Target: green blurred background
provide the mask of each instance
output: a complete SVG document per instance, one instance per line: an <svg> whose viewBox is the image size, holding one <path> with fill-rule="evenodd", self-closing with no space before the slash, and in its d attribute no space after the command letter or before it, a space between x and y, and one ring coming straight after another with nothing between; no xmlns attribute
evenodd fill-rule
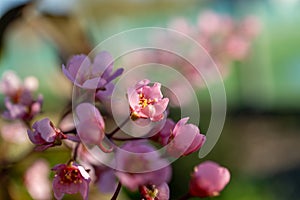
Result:
<svg viewBox="0 0 300 200"><path fill-rule="evenodd" d="M9 69L15 70L21 77L32 75L36 76L40 81L40 90L45 98L45 115L56 116L70 99L72 87L61 73L60 67L70 55L77 53L87 53L94 46L108 37L121 31L133 28L151 26L159 26L166 27L168 22L176 17L185 17L191 22L195 22L198 14L206 10L229 14L236 19L241 19L248 15L255 15L261 20L262 26L261 32L252 45L251 55L244 61L232 63L229 74L224 81L226 89L228 105L228 113L222 134L213 151L201 161L196 155L179 159L174 166L174 174L170 186L172 200L186 192L188 187L189 175L195 165L207 159L216 161L230 169L232 176L230 183L217 199L228 200L238 199L243 200L295 200L300 199L299 189L300 181L300 44L300 0L225 0L199 1L195 0L183 1L147 0L143 1L131 0L104 1L98 0L66 0L62 1L48 0L27 6L23 11L25 16L12 21L1 21L1 41L0 74ZM31 199L21 184L21 168L11 189L19 188L18 195L14 194L16 199ZM0 16L5 14L8 10L27 1L7 1L0 1ZM209 106L209 97L207 89L199 89L198 94L201 109ZM67 152L51 150L44 156L49 159L52 166L58 162L52 155L62 154L59 162L64 162ZM205 110L201 114L202 130L204 133L210 117L209 110ZM27 166L35 157L23 163L20 167ZM90 199L99 199L96 193L91 195Z"/></svg>

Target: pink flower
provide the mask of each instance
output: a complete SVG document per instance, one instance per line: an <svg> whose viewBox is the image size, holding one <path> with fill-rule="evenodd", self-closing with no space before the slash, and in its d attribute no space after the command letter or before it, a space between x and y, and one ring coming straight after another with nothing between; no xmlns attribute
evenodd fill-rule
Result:
<svg viewBox="0 0 300 200"><path fill-rule="evenodd" d="M56 174L53 180L53 187L54 195L56 199L60 200L63 198L64 194L74 194L79 192L83 198L84 200L88 200L89 184L91 180L89 175L85 169L81 166L74 162L70 162L69 164L59 164L55 166L52 170L56 172Z"/></svg>
<svg viewBox="0 0 300 200"><path fill-rule="evenodd" d="M34 123L32 127L34 131L30 130L27 130L28 136L32 143L37 145L36 150L41 151L42 151L48 148L56 145L60 145L62 139L66 139L69 137L65 135L59 130L59 129L55 127L51 121L47 118L45 118L41 120Z"/></svg>
<svg viewBox="0 0 300 200"><path fill-rule="evenodd" d="M27 128L23 123L19 121L14 121L16 122L12 122L5 124L2 125L0 133L5 142L9 142L17 144L20 144L25 142L29 140L28 139L26 135Z"/></svg>
<svg viewBox="0 0 300 200"><path fill-rule="evenodd" d="M235 60L242 60L246 58L249 52L250 46L250 41L244 37L233 35L227 39L225 49L229 57L230 57Z"/></svg>
<svg viewBox="0 0 300 200"><path fill-rule="evenodd" d="M164 125L164 126L158 133L151 137L151 139L158 142L162 145L163 145L163 146L167 144L169 139L171 135L171 132L175 126L175 122L171 119L167 119Z"/></svg>
<svg viewBox="0 0 300 200"><path fill-rule="evenodd" d="M205 135L201 134L198 127L192 124L186 124L189 118L187 117L188 118L184 118L177 122L175 126L169 139L169 143L167 147L167 150L169 154L175 157L178 157L182 155L185 156L197 151L201 148L204 143L206 139Z"/></svg>
<svg viewBox="0 0 300 200"><path fill-rule="evenodd" d="M5 106L7 110L3 113L3 117L10 120L19 119L29 121L36 115L41 111L41 107L43 102L43 96L40 94L36 100L33 97L33 92L37 89L38 85L38 80L34 77L28 77L24 80L24 84L13 71L8 71L3 74L2 80L0 82L0 92L5 95Z"/></svg>
<svg viewBox="0 0 300 200"><path fill-rule="evenodd" d="M111 82L113 80L117 77L121 75L124 70L120 68L113 73L113 58L107 51L103 51L96 55L92 64L91 60L87 56L82 54L74 56L68 61L67 66L63 65L62 68L63 72L69 80L73 82L77 86L82 88L91 89L96 89L96 97L100 100L104 100L108 98L112 93L114 86Z"/></svg>
<svg viewBox="0 0 300 200"><path fill-rule="evenodd" d="M163 96L161 92L161 84L159 83L154 83L153 87L149 86L150 81L146 79L137 83L134 87L130 87L127 92L129 102L131 111L131 118L134 119L143 118L148 119L148 118L153 121L158 121L162 119L163 119L165 110L166 110L169 100L168 98L163 98Z"/></svg>
<svg viewBox="0 0 300 200"><path fill-rule="evenodd" d="M157 186L153 185L141 186L140 185L139 190L143 199L146 200L169 200L169 188L167 184L168 183L162 183L161 185Z"/></svg>
<svg viewBox="0 0 300 200"><path fill-rule="evenodd" d="M194 30L191 30L191 27L188 22L185 18L179 17L180 18L176 18L171 21L169 25L169 28L174 29L184 34L188 35Z"/></svg>
<svg viewBox="0 0 300 200"><path fill-rule="evenodd" d="M94 181L94 183L97 187L101 193L113 193L117 187L117 179L112 168L108 167L104 165L93 155L92 155L84 145L79 145L79 147L77 150L77 158L80 162L81 164L92 170L89 173L91 176L92 181Z"/></svg>
<svg viewBox="0 0 300 200"><path fill-rule="evenodd" d="M13 102L9 97L5 98L5 106L7 110L3 112L3 117L10 120L20 119L25 121L29 121L33 119L34 117L35 116L41 112L41 108L43 103L43 96L39 95L37 100L33 100L32 96L31 95L27 96L24 96L28 94L26 93L22 93L22 95L18 102Z"/></svg>
<svg viewBox="0 0 300 200"><path fill-rule="evenodd" d="M219 194L229 182L230 180L230 173L227 168L222 167L216 163L211 161L208 161L196 166L190 182L189 191L192 196L203 197L210 197L219 195Z"/></svg>
<svg viewBox="0 0 300 200"><path fill-rule="evenodd" d="M82 103L77 106L76 111L77 116L79 120L77 127L78 134L81 140L85 143L91 145L95 145L99 146L102 151L106 152L110 152L113 150L111 149L107 149L102 143L105 136L105 124L102 116L96 107L91 104L87 103Z"/></svg>
<svg viewBox="0 0 300 200"><path fill-rule="evenodd" d="M241 31L244 36L250 39L252 39L258 36L262 29L262 25L260 19L255 16L251 15L249 15L242 21L241 26Z"/></svg>
<svg viewBox="0 0 300 200"><path fill-rule="evenodd" d="M12 97L16 96L18 92L22 89L22 83L20 79L15 73L14 71L6 71L3 75L1 80L0 83L0 92L5 95L11 97Z"/></svg>
<svg viewBox="0 0 300 200"><path fill-rule="evenodd" d="M171 176L171 168L167 160L161 158L156 149L149 144L144 141L131 141L126 143L123 147L116 152L115 160L118 171L117 170L116 175L121 183L130 190L133 191L138 190L139 186L148 185L160 185L164 183L169 181Z"/></svg>
<svg viewBox="0 0 300 200"><path fill-rule="evenodd" d="M50 169L48 163L44 160L40 159L36 161L35 161L26 171L24 178L25 185L28 190L29 193L33 199L51 199L51 184L49 180L49 173Z"/></svg>
<svg viewBox="0 0 300 200"><path fill-rule="evenodd" d="M205 11L205 12L198 16L198 26L200 31L204 34L210 36L219 32L223 24L222 23L222 17L216 13L215 13L211 11Z"/></svg>

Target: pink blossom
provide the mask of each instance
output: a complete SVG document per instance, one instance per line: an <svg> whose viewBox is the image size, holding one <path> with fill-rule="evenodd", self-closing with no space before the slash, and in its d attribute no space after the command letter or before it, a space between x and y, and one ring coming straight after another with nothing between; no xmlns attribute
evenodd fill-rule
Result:
<svg viewBox="0 0 300 200"><path fill-rule="evenodd" d="M116 175L121 183L126 187L132 191L138 190L139 186L148 185L160 185L165 182L169 182L171 175L171 168L168 163L168 161L160 157L156 149L149 144L144 141L130 141L125 144L122 149L117 151L115 158L116 165L118 169Z"/></svg>
<svg viewBox="0 0 300 200"><path fill-rule="evenodd" d="M161 83L156 83L155 82L153 86L149 86L150 81L146 79L145 80L139 81L134 87L130 87L127 92L129 102L131 111L131 117L132 119L136 119L141 118L148 119L148 118L153 121L158 121L162 119L163 119L165 110L166 110L169 100L168 98L163 98L163 96L161 92Z"/></svg>
<svg viewBox="0 0 300 200"><path fill-rule="evenodd" d="M168 183L162 183L161 185L157 186L153 185L141 186L140 185L139 190L143 199L146 200L169 200L169 188L167 184Z"/></svg>
<svg viewBox="0 0 300 200"><path fill-rule="evenodd" d="M25 185L29 193L33 199L51 199L51 184L49 180L49 175L50 169L48 163L44 160L40 159L36 161L26 170L26 172L24 178Z"/></svg>
<svg viewBox="0 0 300 200"><path fill-rule="evenodd" d="M36 150L41 151L42 151L50 147L61 144L61 139L67 139L67 136L62 133L58 128L54 127L53 123L47 118L45 118L41 120L34 123L32 127L34 131L30 130L27 130L28 135L31 142L37 145Z"/></svg>
<svg viewBox="0 0 300 200"><path fill-rule="evenodd" d="M4 124L2 125L0 133L2 137L5 141L18 144L26 142L28 138L27 139L26 133L27 129L23 122L17 121L15 121L17 122L13 122L6 124Z"/></svg>
<svg viewBox="0 0 300 200"><path fill-rule="evenodd" d="M227 168L222 167L216 163L211 161L208 161L196 166L190 182L189 191L192 196L203 197L210 197L219 195L219 194L229 182L230 180L230 173Z"/></svg>
<svg viewBox="0 0 300 200"><path fill-rule="evenodd" d="M77 86L82 88L91 89L96 89L96 97L100 100L104 100L108 98L112 93L114 85L110 82L123 73L123 69L118 69L113 73L113 58L107 51L103 51L95 56L93 64L87 56L82 54L74 56L69 60L66 66L64 64L62 67L63 72L69 80L73 82Z"/></svg>
<svg viewBox="0 0 300 200"><path fill-rule="evenodd" d="M248 54L249 49L250 47L250 43L248 40L248 39L238 36L231 36L233 37L229 37L226 43L225 49L229 57L230 57L235 60L241 60L245 59Z"/></svg>
<svg viewBox="0 0 300 200"><path fill-rule="evenodd" d="M89 173L91 177L92 180L99 190L100 192L105 193L113 193L115 190L117 186L117 179L112 168L108 167L104 165L93 155L92 155L84 145L79 145L79 147L77 150L77 158L80 162L83 165L87 167L92 170Z"/></svg>
<svg viewBox="0 0 300 200"><path fill-rule="evenodd" d="M0 82L0 93L1 93L10 98L14 102L18 101L18 100L22 95L23 92L26 91L31 93L37 90L38 88L39 83L36 77L30 76L26 77L22 83L22 81L17 75L14 71L9 70L4 72L2 78Z"/></svg>
<svg viewBox="0 0 300 200"><path fill-rule="evenodd" d="M0 92L5 95L13 98L13 97L17 95L17 94L22 88L22 83L20 79L15 73L14 71L7 71L3 73L2 78L0 82Z"/></svg>
<svg viewBox="0 0 300 200"><path fill-rule="evenodd" d="M191 31L192 33L191 27L188 22L185 18L180 17L178 18L173 19L169 25L170 28L173 29L174 29L184 34L189 35Z"/></svg>
<svg viewBox="0 0 300 200"><path fill-rule="evenodd" d="M169 154L175 157L181 156L181 155L185 156L197 151L201 148L204 143L206 139L205 135L201 134L198 127L192 124L186 124L189 118L187 117L188 118L184 118L177 122L177 123L172 131L172 133L169 139L169 143L167 147L167 150Z"/></svg>
<svg viewBox="0 0 300 200"><path fill-rule="evenodd" d="M85 143L91 145L95 145L99 146L102 151L107 152L111 152L112 150L113 149L108 149L102 144L105 136L105 124L103 118L101 114L97 108L91 104L87 103L82 103L77 106L76 111L77 116L79 120L77 127L78 134L81 140Z"/></svg>
<svg viewBox="0 0 300 200"><path fill-rule="evenodd" d="M162 145L166 145L168 142L170 135L171 137L171 132L175 126L175 122L171 119L168 118L165 123L162 129L156 134L152 137L150 138L153 140L158 142Z"/></svg>
<svg viewBox="0 0 300 200"><path fill-rule="evenodd" d="M250 39L252 39L258 36L258 35L261 31L262 27L261 21L255 16L250 16L252 15L248 16L242 21L241 27L241 31L243 35Z"/></svg>
<svg viewBox="0 0 300 200"><path fill-rule="evenodd" d="M33 91L37 90L38 84L38 80L34 77L27 77L23 83L16 74L12 71L8 71L3 74L2 80L0 82L0 92L5 95L5 106L7 110L3 112L3 117L10 120L19 119L29 121L36 115L41 111L41 107L43 102L43 96L40 94L36 100L33 97Z"/></svg>
<svg viewBox="0 0 300 200"><path fill-rule="evenodd" d="M217 14L211 11L207 11L198 16L198 26L200 31L204 34L209 36L215 34L219 32L223 24L222 23L221 17Z"/></svg>
<svg viewBox="0 0 300 200"><path fill-rule="evenodd" d="M18 101L20 102L13 102L9 97L5 98L5 106L7 110L3 112L3 117L10 120L21 119L25 121L29 121L33 119L33 117L40 113L41 111L42 106L43 102L43 96L39 95L37 100L33 100L32 96L26 96L25 97L26 93L23 93L20 99Z"/></svg>
<svg viewBox="0 0 300 200"><path fill-rule="evenodd" d="M89 199L88 198L89 188L89 184L91 180L89 175L85 169L81 166L74 162L71 162L67 164L59 164L52 168L52 170L56 172L55 176L53 180L53 187L54 195L56 199L60 200L63 198L64 194L74 194L79 192L83 198L85 200Z"/></svg>

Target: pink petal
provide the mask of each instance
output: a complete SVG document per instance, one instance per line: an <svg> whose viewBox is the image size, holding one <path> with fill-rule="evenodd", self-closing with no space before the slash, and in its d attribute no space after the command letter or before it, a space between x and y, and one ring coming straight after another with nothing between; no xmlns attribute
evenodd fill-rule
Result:
<svg viewBox="0 0 300 200"><path fill-rule="evenodd" d="M189 117L184 117L186 118L183 118L177 122L173 130L174 135L178 134L177 133L178 128L179 128L186 124L189 119Z"/></svg>
<svg viewBox="0 0 300 200"><path fill-rule="evenodd" d="M105 126L105 124L103 118L101 114L97 108L91 104L89 103L80 103L76 108L76 112L77 116L79 119L79 121L85 121L89 120L94 122L98 124L103 130Z"/></svg>
<svg viewBox="0 0 300 200"><path fill-rule="evenodd" d="M66 76L73 82L75 82L79 83L83 80L87 70L89 70L91 63L90 59L85 55L81 54L82 55L78 55L74 56L68 61L67 66L62 66L63 71ZM77 80L79 81L74 81Z"/></svg>
<svg viewBox="0 0 300 200"><path fill-rule="evenodd" d="M93 70L92 69L93 74L97 74L102 75L103 78L107 78L111 73L113 69L113 62L114 60L111 54L106 51L102 51L96 55L94 59Z"/></svg>
<svg viewBox="0 0 300 200"><path fill-rule="evenodd" d="M161 99L163 96L161 92L161 84L159 83L153 83L155 84L151 87L147 86L143 88L143 92L146 98L155 99Z"/></svg>
<svg viewBox="0 0 300 200"><path fill-rule="evenodd" d="M157 187L157 188L159 192L158 193L158 197L157 195L158 200L169 200L170 192L169 187L167 183L162 183L162 184Z"/></svg>

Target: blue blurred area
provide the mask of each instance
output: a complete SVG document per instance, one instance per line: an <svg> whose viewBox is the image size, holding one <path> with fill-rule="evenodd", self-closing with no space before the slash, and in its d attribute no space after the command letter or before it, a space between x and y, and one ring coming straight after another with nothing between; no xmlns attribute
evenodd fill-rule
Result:
<svg viewBox="0 0 300 200"><path fill-rule="evenodd" d="M3 14L9 10L18 5L28 2L30 0L1 0L0 5L0 17L4 15Z"/></svg>
<svg viewBox="0 0 300 200"><path fill-rule="evenodd" d="M64 15L68 13L69 13L70 10L74 9L74 7L78 2L80 0L38 0L37 2L36 0L37 8L38 10L44 12L50 13L58 15ZM22 4L30 2L32 0L2 0L0 4L0 17L4 15L3 14L14 7L15 7Z"/></svg>

